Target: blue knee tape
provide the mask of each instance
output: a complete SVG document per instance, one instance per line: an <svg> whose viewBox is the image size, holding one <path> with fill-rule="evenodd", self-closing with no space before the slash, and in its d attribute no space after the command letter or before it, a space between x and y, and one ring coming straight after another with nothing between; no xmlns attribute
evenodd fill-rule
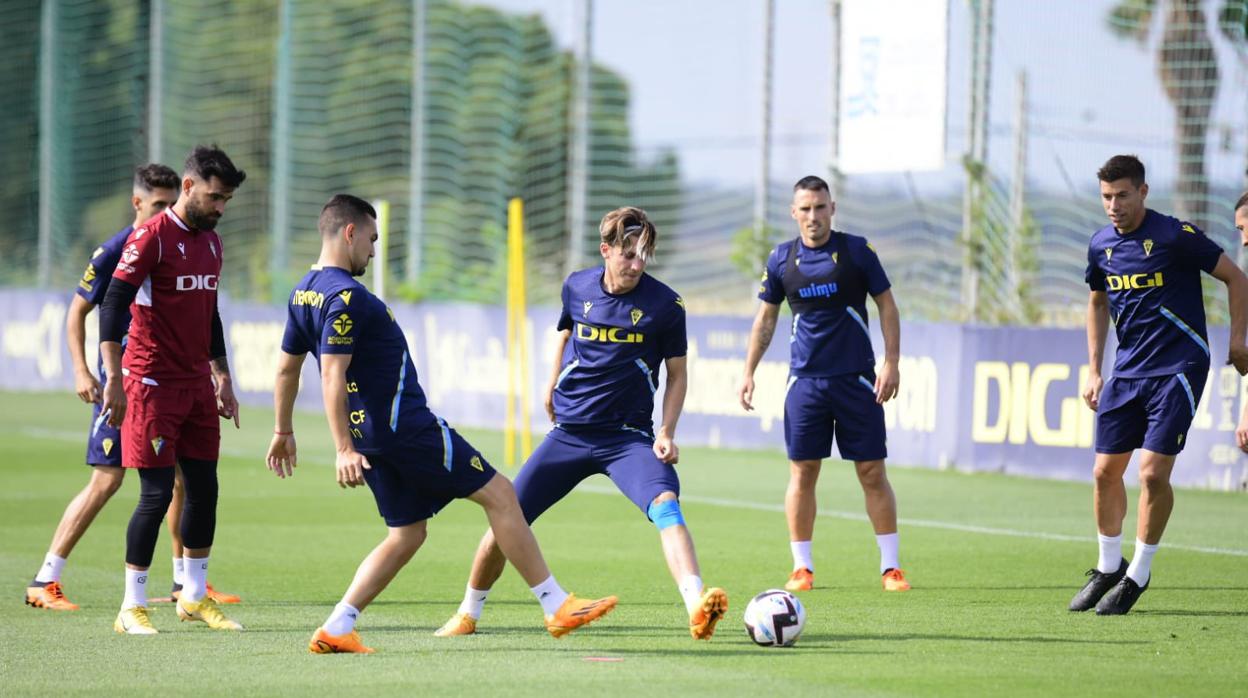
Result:
<svg viewBox="0 0 1248 698"><path fill-rule="evenodd" d="M651 504L647 512L648 516L660 531L672 526L685 524L678 500L673 499Z"/></svg>

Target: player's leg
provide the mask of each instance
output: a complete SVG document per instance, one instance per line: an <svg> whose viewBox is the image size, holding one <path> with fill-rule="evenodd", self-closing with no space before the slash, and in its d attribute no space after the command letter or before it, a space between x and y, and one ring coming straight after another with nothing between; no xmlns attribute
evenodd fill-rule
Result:
<svg viewBox="0 0 1248 698"><path fill-rule="evenodd" d="M421 520L410 524L388 527L386 536L359 565L349 587L326 621L315 633L309 644L309 650L314 653L373 653L373 649L363 644L355 628L358 617L387 586L416 553L427 538L427 520Z"/></svg>
<svg viewBox="0 0 1248 698"><path fill-rule="evenodd" d="M833 406L835 421L835 437L842 459L854 461L856 474L864 495L865 508L874 531L880 555L879 571L883 590L897 592L910 590L910 586L899 563L899 540L896 497L887 475L885 460L887 454L884 409L875 399L875 374L869 372L839 376L827 398Z"/></svg>
<svg viewBox="0 0 1248 698"><path fill-rule="evenodd" d="M516 477L514 488L525 521L530 524L549 508L568 494L578 483L594 473L590 450L577 438L555 429L542 442L522 467ZM477 548L464 597L458 610L434 635L442 637L470 634L474 632L490 590L504 570L507 559L497 541L492 527L484 534Z"/></svg>
<svg viewBox="0 0 1248 698"><path fill-rule="evenodd" d="M76 544L99 513L123 482L124 471L120 466L106 465L92 466L92 474L88 483L71 501L64 512L56 530L43 564L28 587L26 594L26 604L34 607L55 610L77 610L78 606L65 598L60 586L60 576L67 559Z"/></svg>
<svg viewBox="0 0 1248 698"><path fill-rule="evenodd" d="M1084 574L1089 579L1069 603L1069 610L1079 612L1091 609L1125 576L1127 564L1121 555L1122 524L1127 510L1127 499L1123 476L1134 450L1142 445L1146 424L1142 402L1136 398L1138 380L1114 377L1106 383L1099 400L1095 440L1096 455L1093 471L1093 502L1098 538L1098 557L1096 565Z"/></svg>
<svg viewBox="0 0 1248 698"><path fill-rule="evenodd" d="M833 417L827 397L830 387L826 379L791 377L785 399L784 424L786 447L790 463L789 478L785 496L785 511L793 560L793 572L784 587L791 591L807 590L813 587L814 562L811 549L817 508L816 487L823 459L830 455L833 437Z"/></svg>
<svg viewBox="0 0 1248 698"><path fill-rule="evenodd" d="M175 464L175 481L173 497L165 518L167 528L171 538L173 573L173 582L169 601L176 602L180 596L185 580L185 548L182 536L183 517L185 512L185 489L184 478L180 464ZM242 602L239 596L215 590L210 583L205 583L207 590L206 595L219 604L234 604Z"/></svg>
<svg viewBox="0 0 1248 698"><path fill-rule="evenodd" d="M148 573L154 553L162 519L172 496L174 475L172 467L142 467L137 470L140 481L140 492L139 499L129 522L126 533L125 574L125 593L120 611L114 624L114 630L119 633L132 634L155 634L156 630L148 619L146 588Z"/></svg>
<svg viewBox="0 0 1248 698"><path fill-rule="evenodd" d="M427 521L439 507L431 506L421 493L425 490L417 482L407 479L403 461L385 453L368 455L371 468L364 471L364 477L387 528L386 537L361 561L345 594L322 626L316 630L309 643L309 651L313 653L373 653L373 649L364 645L355 627L361 614L412 558L427 538ZM411 452L422 452L427 444L418 444Z"/></svg>
<svg viewBox="0 0 1248 698"><path fill-rule="evenodd" d="M185 498L185 487L180 465L175 464L175 479L173 497L165 517L166 526L171 540L172 563L173 569L173 580L170 599L176 602L184 585L185 569L184 557L185 553L181 532Z"/></svg>
<svg viewBox="0 0 1248 698"><path fill-rule="evenodd" d="M242 630L242 625L224 615L213 598L208 595L207 580L211 549L215 538L219 484L217 475L220 438L220 429L214 390L210 382L205 381L201 386L178 391L179 395L190 407L188 415L178 431L177 454L185 491L184 509L180 523L184 560L183 586L176 604L177 613L183 621L201 621L216 630Z"/></svg>
<svg viewBox="0 0 1248 698"><path fill-rule="evenodd" d="M1198 371L1187 375L1181 373L1174 376L1147 379L1147 393L1145 400L1148 423L1139 463L1140 494L1138 503L1136 541L1133 557L1122 578L1096 605L1097 615L1118 615L1128 613L1150 584L1152 559L1158 548L1173 508L1174 495L1170 480L1176 457L1182 449L1203 390L1206 372Z"/></svg>

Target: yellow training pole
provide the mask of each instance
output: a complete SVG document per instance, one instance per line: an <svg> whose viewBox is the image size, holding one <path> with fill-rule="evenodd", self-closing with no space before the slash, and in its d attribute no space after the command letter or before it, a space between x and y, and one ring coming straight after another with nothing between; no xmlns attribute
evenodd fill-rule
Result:
<svg viewBox="0 0 1248 698"><path fill-rule="evenodd" d="M520 207L520 200L514 197L509 203L508 209L506 319L506 332L505 343L507 354L506 398L504 433L504 466L510 468L516 466L516 441L515 426L516 415L515 402L516 374L518 354L514 346L516 313L514 309L516 302L516 240L518 233L517 211Z"/></svg>
<svg viewBox="0 0 1248 698"><path fill-rule="evenodd" d="M519 197L509 200L508 213L507 275L507 320L508 382L506 397L504 463L508 468L517 465L520 460L526 459L532 450L530 378L529 374L527 306L525 276L523 202ZM516 453L516 433L519 429L520 449L519 460ZM516 409L517 397L520 403L519 416Z"/></svg>

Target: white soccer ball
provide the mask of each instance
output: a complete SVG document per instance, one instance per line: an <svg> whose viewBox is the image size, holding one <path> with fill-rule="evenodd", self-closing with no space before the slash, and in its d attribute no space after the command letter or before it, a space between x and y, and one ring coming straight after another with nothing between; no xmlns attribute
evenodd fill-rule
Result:
<svg viewBox="0 0 1248 698"><path fill-rule="evenodd" d="M806 619L806 611L798 598L789 592L778 589L771 589L756 595L747 605L744 616L745 626L750 637L757 645L771 647L788 647L794 644L803 630Z"/></svg>

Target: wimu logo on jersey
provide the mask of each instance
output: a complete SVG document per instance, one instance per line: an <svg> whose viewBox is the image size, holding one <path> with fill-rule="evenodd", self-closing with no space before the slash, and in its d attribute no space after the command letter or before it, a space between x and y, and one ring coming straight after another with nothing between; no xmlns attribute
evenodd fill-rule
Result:
<svg viewBox="0 0 1248 698"><path fill-rule="evenodd" d="M217 275L206 274L208 275L183 275L176 277L176 291L187 291L204 290L213 291L217 290L217 285L218 279Z"/></svg>
<svg viewBox="0 0 1248 698"><path fill-rule="evenodd" d="M798 290L798 296L804 299L822 297L830 297L837 293L838 285L834 282L819 284L811 284Z"/></svg>
<svg viewBox="0 0 1248 698"><path fill-rule="evenodd" d="M592 342L613 343L643 343L644 335L639 332L630 332L622 328L611 327L607 328L599 327L582 323L576 323L576 339Z"/></svg>
<svg viewBox="0 0 1248 698"><path fill-rule="evenodd" d="M1163 273L1159 271L1151 274L1146 273L1115 275L1107 275L1106 280L1107 288L1112 291L1129 290L1138 290L1163 286Z"/></svg>

